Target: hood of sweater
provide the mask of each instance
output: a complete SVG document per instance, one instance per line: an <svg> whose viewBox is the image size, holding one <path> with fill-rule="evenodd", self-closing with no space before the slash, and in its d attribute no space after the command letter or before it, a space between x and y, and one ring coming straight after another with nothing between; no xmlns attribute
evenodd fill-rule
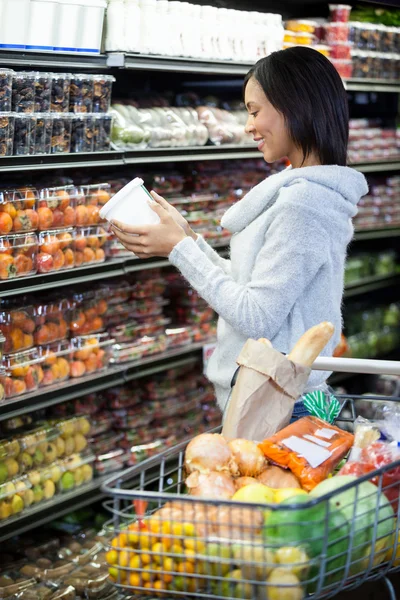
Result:
<svg viewBox="0 0 400 600"><path fill-rule="evenodd" d="M225 213L220 224L234 234L243 230L259 216L274 205L280 197L284 198L283 190L288 189L290 201L305 205L308 210L316 211L329 223L351 219L357 214L357 205L361 197L368 193L368 187L365 177L360 173L352 168L333 165L305 167L295 169L289 167L281 172L267 178L251 190Z"/></svg>

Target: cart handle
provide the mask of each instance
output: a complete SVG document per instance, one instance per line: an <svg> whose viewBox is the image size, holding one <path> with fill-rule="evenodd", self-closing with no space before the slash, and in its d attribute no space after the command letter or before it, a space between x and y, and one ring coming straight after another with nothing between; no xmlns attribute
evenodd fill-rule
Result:
<svg viewBox="0 0 400 600"><path fill-rule="evenodd" d="M312 370L317 370L339 372L344 372L366 374L377 374L396 375L400 376L400 361L378 360L351 358L318 357L312 366Z"/></svg>

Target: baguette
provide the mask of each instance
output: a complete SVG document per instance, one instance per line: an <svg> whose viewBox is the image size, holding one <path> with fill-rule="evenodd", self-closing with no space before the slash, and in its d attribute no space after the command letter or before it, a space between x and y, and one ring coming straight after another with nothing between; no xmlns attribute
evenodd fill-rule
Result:
<svg viewBox="0 0 400 600"><path fill-rule="evenodd" d="M257 341L271 348L272 348L272 344L269 339L263 338L259 338Z"/></svg>
<svg viewBox="0 0 400 600"><path fill-rule="evenodd" d="M291 351L286 357L293 362L303 366L310 367L312 366L315 360L331 338L334 332L334 327L332 323L328 322L323 322L307 330L297 342Z"/></svg>

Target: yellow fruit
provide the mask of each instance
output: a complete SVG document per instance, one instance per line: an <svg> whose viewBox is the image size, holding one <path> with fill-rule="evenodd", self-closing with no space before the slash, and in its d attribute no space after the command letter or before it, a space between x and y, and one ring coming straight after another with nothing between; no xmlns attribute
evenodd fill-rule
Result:
<svg viewBox="0 0 400 600"><path fill-rule="evenodd" d="M127 545L127 535L123 533L121 533L112 540L111 545L114 548L125 548Z"/></svg>
<svg viewBox="0 0 400 600"><path fill-rule="evenodd" d="M142 565L141 557L139 554L135 554L131 557L130 561L129 566L132 570L136 570L141 569Z"/></svg>
<svg viewBox="0 0 400 600"><path fill-rule="evenodd" d="M274 489L274 493L275 501L276 503L280 503L290 497L298 495L308 495L306 491L304 490L293 488L284 488L280 489Z"/></svg>
<svg viewBox="0 0 400 600"><path fill-rule="evenodd" d="M15 477L18 473L19 469L19 465L17 461L13 458L7 458L4 462L5 465L7 469L8 475L10 478Z"/></svg>
<svg viewBox="0 0 400 600"><path fill-rule="evenodd" d="M34 501L34 494L32 490L30 489L29 489L24 492L24 499L25 507L28 507L32 505Z"/></svg>
<svg viewBox="0 0 400 600"><path fill-rule="evenodd" d="M166 590L168 589L164 581L156 580L153 585L153 589L158 590Z"/></svg>
<svg viewBox="0 0 400 600"><path fill-rule="evenodd" d="M165 544L162 542L156 542L152 547L153 556L153 560L158 563L161 563L163 555L167 552L167 548Z"/></svg>
<svg viewBox="0 0 400 600"><path fill-rule="evenodd" d="M162 566L162 570L167 573L176 572L177 570L175 563L171 557L166 557L163 559Z"/></svg>
<svg viewBox="0 0 400 600"><path fill-rule="evenodd" d="M399 532L397 542L394 543L395 549L394 566L399 566L400 564L400 530ZM391 547L387 550L385 558L386 561L390 561L392 560L393 552L393 547Z"/></svg>
<svg viewBox="0 0 400 600"><path fill-rule="evenodd" d="M188 561L184 561L179 564L177 569L179 573L190 574L194 574L195 570L193 563Z"/></svg>
<svg viewBox="0 0 400 600"><path fill-rule="evenodd" d="M152 561L151 555L143 553L139 555L141 560L142 566L144 566L149 565Z"/></svg>
<svg viewBox="0 0 400 600"><path fill-rule="evenodd" d="M109 570L109 574L113 580L114 582L123 583L126 581L126 572L122 570L120 570L115 567L110 567Z"/></svg>
<svg viewBox="0 0 400 600"><path fill-rule="evenodd" d="M130 552L129 552L125 550L121 552L120 551L118 558L118 562L119 566L123 567L127 567L129 565L130 557Z"/></svg>
<svg viewBox="0 0 400 600"><path fill-rule="evenodd" d="M288 569L288 570L301 579L306 576L309 568L309 558L305 550L300 547L292 547L288 546L286 547L282 547L277 550L275 556L276 562Z"/></svg>
<svg viewBox="0 0 400 600"><path fill-rule="evenodd" d="M198 539L194 538L184 538L183 542L185 549L194 551L195 553L200 554L204 554L206 551L206 544L202 541Z"/></svg>
<svg viewBox="0 0 400 600"><path fill-rule="evenodd" d="M140 532L138 544L139 548L143 550L146 549L146 550L150 550L153 543L154 543L154 539L150 534L149 536L149 532Z"/></svg>
<svg viewBox="0 0 400 600"><path fill-rule="evenodd" d="M298 578L291 572L284 568L274 568L272 571L268 579L268 600L303 600L305 594L304 593Z"/></svg>
<svg viewBox="0 0 400 600"><path fill-rule="evenodd" d="M133 523L127 527L128 532L127 534L127 538L130 545L135 546L139 543L139 537L140 539L139 530L139 524L137 523Z"/></svg>
<svg viewBox="0 0 400 600"><path fill-rule="evenodd" d="M152 574L149 571L143 570L141 574L142 578L142 581L146 582L150 582L152 578Z"/></svg>
<svg viewBox="0 0 400 600"><path fill-rule="evenodd" d="M180 544L174 543L169 549L169 553L178 555L182 555L184 554L184 550ZM180 560L184 557L182 556L177 556L178 560Z"/></svg>
<svg viewBox="0 0 400 600"><path fill-rule="evenodd" d="M196 561L196 552L193 550L189 549L185 549L184 552L185 554L186 560L192 563L195 563Z"/></svg>
<svg viewBox="0 0 400 600"><path fill-rule="evenodd" d="M109 565L114 565L117 563L118 557L118 552L115 550L109 550L106 554L106 560Z"/></svg>
<svg viewBox="0 0 400 600"><path fill-rule="evenodd" d="M131 573L129 577L129 584L133 587L140 587L141 585L141 577L139 573Z"/></svg>
<svg viewBox="0 0 400 600"><path fill-rule="evenodd" d="M161 534L162 532L163 522L157 518L153 518L148 521L147 520L147 525L150 531L155 534Z"/></svg>
<svg viewBox="0 0 400 600"><path fill-rule="evenodd" d="M273 489L260 483L256 484L252 484L245 486L241 488L233 495L232 500L241 502L262 504L267 503L271 504L275 502L275 497Z"/></svg>

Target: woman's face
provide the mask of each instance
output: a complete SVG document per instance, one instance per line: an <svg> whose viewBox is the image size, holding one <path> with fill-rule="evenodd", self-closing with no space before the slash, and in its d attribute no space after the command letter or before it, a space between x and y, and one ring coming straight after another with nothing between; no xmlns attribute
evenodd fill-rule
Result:
<svg viewBox="0 0 400 600"><path fill-rule="evenodd" d="M258 142L258 148L262 153L265 161L270 163L285 157L289 157L296 148L286 129L283 115L276 110L268 100L262 88L255 78L251 77L248 82L245 89L245 102L247 110L249 114L246 126L245 131L253 136L254 140Z"/></svg>

